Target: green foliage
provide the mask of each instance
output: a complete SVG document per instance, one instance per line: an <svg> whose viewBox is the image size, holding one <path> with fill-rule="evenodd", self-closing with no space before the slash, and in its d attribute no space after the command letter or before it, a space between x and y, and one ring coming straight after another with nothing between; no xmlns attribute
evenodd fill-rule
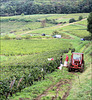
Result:
<svg viewBox="0 0 92 100"><path fill-rule="evenodd" d="M1 93L3 97L7 99L9 92L12 97L12 94L18 91L20 91L26 87L30 86L35 82L33 81L38 81L42 79L44 79L44 75L47 73L51 73L58 67L60 63L59 59L60 59L59 55L64 53L67 46L67 52L68 52L70 47L71 47L69 42L68 44L61 40L57 40L57 42L53 39L51 43L51 40L15 40L8 41L8 39L5 43L5 45L7 41L7 46L1 50L4 51L6 49L10 51L11 50L7 47L9 44L10 48L14 47L14 49L12 51L12 56L16 54L16 46L18 49L19 51L19 55L23 55L22 51L25 52L26 55L27 51L25 51L29 49L29 53L32 53L34 55L28 55L21 57L17 58L17 57L13 59L9 59L8 61L2 61L1 66L0 66L2 71L1 74L2 75L1 82L4 86L0 86L2 87L2 91ZM52 56L54 59L54 61L48 61L47 58L51 58ZM30 51L31 50L33 49L32 44L36 50L36 52L33 51L31 52ZM10 88L10 84L15 80L14 84L13 84L12 88ZM8 51L6 54L6 55L10 55ZM19 48L22 47L22 49L21 51ZM28 47L24 47L24 44L26 46ZM38 51L37 49L39 46L39 49ZM24 51L23 48L26 48ZM41 50L41 53L38 52ZM14 46L14 44L15 44L17 45ZM63 47L60 46L63 45ZM59 42L62 41L61 43ZM48 50L49 47L49 52ZM37 54L34 53L39 53ZM10 41L10 45L9 43ZM13 45L11 45L12 43ZM65 45L66 43L66 47ZM7 77L7 81L6 79ZM4 44L4 41L3 42ZM20 44L21 43L23 44ZM60 45L57 45L58 44ZM50 46L47 46L48 45Z"/></svg>
<svg viewBox="0 0 92 100"><path fill-rule="evenodd" d="M82 51L81 45L82 46L83 46L87 43L80 43L80 45L76 44L79 40L68 40L68 41L56 39L54 41L54 39L52 40L1 40L1 54L3 54L7 56L12 55L20 55L18 56L17 56L13 59L7 59L10 61L2 61L1 66L0 64L1 71L1 75L2 75L0 84L1 94L0 92L2 99L6 98L9 92L12 97L12 94L18 91L20 92L21 91L26 87L30 86L34 83L36 83L33 81L38 81L44 79L46 73L50 73L54 71L59 65L59 61L60 59L59 55L63 55L63 53L68 53L71 48L72 51L72 46L69 42L73 41L76 45L81 46L78 49L77 46L74 46L77 48L78 52L79 50ZM71 32L68 34L74 34L77 36L84 36L84 34L76 33L75 33L77 29L80 33L80 28L84 32L85 27L84 26L78 25L77 24L75 25L66 26L66 27L62 29L62 31L69 32ZM33 92L34 96L32 97L36 97L42 91L35 89L35 91ZM71 78L67 72L66 76L64 75L58 76L61 80L61 76L64 77L72 79ZM90 48L89 48L85 50L85 47L84 50L87 55L88 54L92 52L88 51L91 49L91 46L90 44ZM15 78L15 82L11 90L10 85L10 84ZM54 59L54 61L47 61L47 57L48 59L49 57L53 57ZM83 93L82 95L80 90L78 95L79 97L83 96ZM20 83L19 82L21 79L23 80ZM32 91L28 89L27 91ZM90 98L90 96L86 96L89 98ZM27 55L25 54L29 54L29 56ZM20 84L19 85L18 87L18 83ZM35 88L34 86L33 90ZM81 26L81 28L79 27ZM87 44L86 47L87 48ZM75 32L74 31L75 29ZM35 51L32 51L33 50ZM23 55L25 56L22 56Z"/></svg>
<svg viewBox="0 0 92 100"><path fill-rule="evenodd" d="M38 81L44 78L44 76L46 73L50 73L53 72L57 67L59 65L59 59L55 58L56 55L55 52L53 52L55 56L54 57L54 61L47 61L47 60L44 60L44 56L42 57L42 55L41 56L39 55L39 56L35 56L34 62L33 63L30 63L31 62L31 59L30 58L27 58L25 59L24 60L22 59L22 61L19 61L20 59L18 59L18 61L16 62L16 60L15 61L16 63L15 65L13 65L14 63L13 61L12 64L10 64L9 65L7 64L7 68L5 64L5 69L3 70L2 75L3 76L3 72L4 72L4 75L5 75L6 72L9 71L8 73L8 77L7 76L4 76L4 77L7 77L7 81L6 78L2 79L1 83L4 84L1 87L2 88L2 91L1 92L3 96L6 96L6 98L8 93L11 93L11 95L17 91L21 91L21 89L25 88L26 87L32 85L34 81ZM14 86L12 88L9 87L11 82L14 80L14 77L15 77L15 83L14 83ZM23 78L23 80L20 82L20 79ZM40 58L36 61L36 58ZM3 65L1 69L4 67ZM49 53L49 55L51 54ZM45 62L44 64L43 62ZM11 70L10 72L9 70ZM43 69L43 72L42 69ZM18 84L19 84L19 87ZM41 60L41 59L43 59ZM20 64L20 63L22 63ZM11 73L11 72L13 72ZM6 86L4 87L4 86ZM60 53L60 52L59 52ZM43 61L42 60L43 60ZM20 82L20 83L19 83ZM7 88L6 88L7 87Z"/></svg>
<svg viewBox="0 0 92 100"><path fill-rule="evenodd" d="M53 31L52 35L60 34L59 33L59 32L55 30L56 31Z"/></svg>
<svg viewBox="0 0 92 100"><path fill-rule="evenodd" d="M91 5L92 7L92 0L89 0L88 2L85 0L75 0L77 1L68 0L64 1L64 0L55 1L55 0L54 1L48 0L47 1L43 0L39 1L41 0L29 0L21 1L23 0L16 1L18 0L12 1L14 0L8 0L8 2L6 1L7 2L3 1L1 3L1 10L0 15L20 15L24 13L24 15L37 14L48 14L59 13L57 14L66 13L79 13L81 12L88 13L92 11Z"/></svg>
<svg viewBox="0 0 92 100"><path fill-rule="evenodd" d="M47 23L55 24L59 24L58 23L55 19L46 19L48 18L45 19Z"/></svg>
<svg viewBox="0 0 92 100"><path fill-rule="evenodd" d="M69 20L69 23L72 23L77 21L73 18Z"/></svg>
<svg viewBox="0 0 92 100"><path fill-rule="evenodd" d="M87 30L88 31L91 33L91 38L92 36L92 11L89 15L88 19L86 20L88 21Z"/></svg>
<svg viewBox="0 0 92 100"><path fill-rule="evenodd" d="M74 52L75 52L75 48L73 48L72 50L71 48L71 53Z"/></svg>
<svg viewBox="0 0 92 100"><path fill-rule="evenodd" d="M80 15L78 21L79 19L79 21L83 19L82 15L81 17Z"/></svg>
<svg viewBox="0 0 92 100"><path fill-rule="evenodd" d="M47 39L43 40L36 39L38 40L29 40L31 39L27 40L28 39L24 40L21 40L22 36L21 38L20 34L17 38L17 40L10 40L12 41L8 40L1 40L1 52L0 53L4 55L29 55L37 53L41 53L42 52L56 50L63 49L67 47L69 48L70 47L70 43L66 42L65 44L64 41L60 40L59 40L56 41L55 39L51 40ZM29 36L28 37L29 39Z"/></svg>
<svg viewBox="0 0 92 100"><path fill-rule="evenodd" d="M71 89L69 97L68 96L67 100L74 99L81 100L85 99L85 100L89 99L90 100L91 96L91 89L90 91L91 85L91 67L87 69L89 70L87 70L82 74L80 76L79 73L75 73L75 75L70 73L70 75L68 72L66 68L65 67L63 71L59 70L54 70L56 71L50 74L47 75L49 76L45 76L45 80L39 81L36 83L34 81L34 86L33 84L30 88L30 86L22 90L21 92L17 93L11 98L10 99L12 99L12 98L18 100L20 97L20 95L23 99L24 97L27 98L25 97L32 99L36 98L36 97L44 92L47 88L53 84L53 85L57 83L55 82L59 82L59 80L70 79L71 79L75 76L77 78L73 78L77 80L73 80L72 88L73 87L72 89ZM84 51L85 55L84 56L86 60L87 67L89 66L89 62L88 62L90 58L89 57L89 56L85 54L90 54L86 52L88 51L92 51L91 50L90 48L92 43L88 41L84 41L82 42L78 40L67 40L68 42L72 42L77 51L75 52L79 52L80 51L81 53L84 49L85 53ZM59 89L63 89L64 90L59 92L61 93L57 95L60 96L56 99L59 99L57 100L62 99L62 94L66 93L67 88L68 89L70 89L66 87L70 85L68 84L63 84L65 85L60 85L63 87ZM44 99L51 98L52 96L51 92L50 92L47 94L49 95L41 98L42 100ZM79 84L79 80L80 78L80 82ZM55 88L54 86L53 91ZM78 76L78 74L79 75L79 79ZM88 48L90 49L87 49ZM55 52L54 53L55 55ZM91 60L90 61L91 63Z"/></svg>

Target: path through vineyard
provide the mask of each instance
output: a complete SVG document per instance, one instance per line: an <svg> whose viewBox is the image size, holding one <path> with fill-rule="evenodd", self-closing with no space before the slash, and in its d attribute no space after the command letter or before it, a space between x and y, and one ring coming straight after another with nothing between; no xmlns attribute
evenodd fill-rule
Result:
<svg viewBox="0 0 92 100"><path fill-rule="evenodd" d="M67 91L63 93L63 95L62 97L61 100L65 100L67 96L68 96L72 85L72 80L71 79L62 79L58 83L55 84L50 86L49 88L48 88L40 95L38 97L32 100L41 100L42 97L51 95L49 91L53 91L54 88L55 88L55 95L52 95L52 99L51 100L56 100L59 97L59 92L61 92L62 93L63 92L63 89L61 88L62 85L70 84L68 85ZM76 75L76 73L72 72L68 74L73 74L73 75ZM63 70L62 70L63 71ZM56 88L55 87L56 87Z"/></svg>

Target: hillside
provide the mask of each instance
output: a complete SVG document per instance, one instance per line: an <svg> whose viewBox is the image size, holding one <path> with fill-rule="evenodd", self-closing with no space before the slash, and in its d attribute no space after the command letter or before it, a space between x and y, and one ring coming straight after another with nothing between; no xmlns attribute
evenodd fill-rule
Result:
<svg viewBox="0 0 92 100"><path fill-rule="evenodd" d="M1 10L0 15L4 16L13 15L18 15L25 14L23 15L38 14L63 14L68 13L66 14L71 13L88 13L92 11L92 0L45 0L47 1L43 0L1 0Z"/></svg>
<svg viewBox="0 0 92 100"><path fill-rule="evenodd" d="M0 99L3 100L8 100L6 99L14 100L25 99L36 100L37 98L41 98L41 100L53 100L57 99L58 100L65 99L69 100L70 99L75 100L73 99L77 98L77 100L90 100L91 96L91 72L88 72L92 69L90 68L91 64L91 58L92 52L91 50L92 46L92 42L86 40L81 42L81 38L85 38L90 37L90 33L87 30L87 21L88 13L77 13L75 14L43 14L27 15L13 16L1 17L1 38L0 64L1 62L0 67L1 72L0 74L1 78L0 85L1 95L0 93L1 98ZM58 70L57 68L60 64L60 57L62 54L63 58L63 64L67 53L69 57L70 60L71 55L71 51L80 52L84 52L85 70L83 73L77 72L68 72L67 68L63 67L63 70ZM59 34L63 37L59 39L51 37L54 34ZM46 20L46 26L42 27L41 22L42 20ZM69 22L70 18L74 18L77 22L69 23ZM79 16L83 16L83 19L79 20ZM42 32L46 34L46 36L41 36ZM49 61L48 58L53 58L54 60Z"/></svg>
<svg viewBox="0 0 92 100"><path fill-rule="evenodd" d="M63 99L68 100L91 100L91 73L92 75L91 68L92 64L91 63L91 58L90 53L91 55L91 51L90 47L92 46L92 43L88 41L84 41L82 42L78 40L67 40L67 41L72 43L73 47L75 47L77 53L78 52L84 52L85 66L85 71L83 73L77 72L68 72L68 69L64 67L62 68L64 69L60 70L56 69L55 71L50 74L47 74L45 77L45 79L37 82L33 82L35 83L33 85L28 87L24 89L20 92L17 93L8 99L13 100L13 99L16 100L23 99L28 100L26 99L35 100L59 100ZM68 54L68 55L70 59L71 54L70 50L67 54ZM65 54L63 55L64 59Z"/></svg>
<svg viewBox="0 0 92 100"><path fill-rule="evenodd" d="M5 17L1 17L1 35L3 36L8 35L13 37L17 37L18 35L22 36L24 35L41 36L42 33L46 33L44 34L52 36L51 35L56 31L58 31L57 34L62 34L63 36L63 32L69 33L68 32L68 28L66 28L67 27L65 26L70 24L69 21L72 17L73 18L76 20L75 26L72 27L75 27L75 32L76 30L76 25L78 26L77 29L77 30L80 34L80 31L86 31L84 32L89 33L85 30L82 29L86 28L87 21L86 20L86 19L88 15L88 13L78 13L76 14L43 14L27 15L13 16ZM79 21L79 16L82 16L84 20L85 21L77 22ZM45 20L44 26L42 25L42 21ZM71 27L71 26L72 25L68 26ZM64 28L62 27L65 27L65 30ZM78 22L78 25L77 23ZM62 29L63 28L63 31Z"/></svg>

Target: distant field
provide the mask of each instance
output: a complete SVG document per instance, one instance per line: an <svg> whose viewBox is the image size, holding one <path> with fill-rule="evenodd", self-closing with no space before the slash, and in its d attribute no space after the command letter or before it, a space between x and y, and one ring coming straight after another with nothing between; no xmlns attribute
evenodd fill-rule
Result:
<svg viewBox="0 0 92 100"><path fill-rule="evenodd" d="M6 34L14 34L12 33L17 34L21 34L26 32L30 30L37 29L42 27L40 22L14 22L10 21L12 22L3 22L1 25L1 33ZM45 27L48 27L54 25L52 24L47 23Z"/></svg>
<svg viewBox="0 0 92 100"><path fill-rule="evenodd" d="M74 24L73 24L63 27L60 29L62 33L63 32L68 33L76 36L84 38L85 37L90 35L90 34L87 30L87 21L85 20L83 21L77 22Z"/></svg>
<svg viewBox="0 0 92 100"><path fill-rule="evenodd" d="M28 32L31 33L41 33L39 34L43 33L47 34L51 34L55 31L57 31L59 32L57 33L62 35L63 33L67 33L65 34L70 33L68 34L73 35L84 38L84 37L89 36L90 36L90 34L87 30L87 20L82 20L84 21L80 21L73 24L67 25L62 27L62 25L58 25L51 27L47 28L49 27L45 28L44 27L44 31L43 29L39 29Z"/></svg>
<svg viewBox="0 0 92 100"><path fill-rule="evenodd" d="M77 21L80 15L84 16L83 17L83 18L87 18L88 14L87 12L87 14L83 13L82 14L80 13L76 14L42 14L32 15L16 16L5 17L1 17L1 31L2 35L9 34L13 34L17 35L18 34L22 34L22 33L24 34L29 31L33 34L36 33L38 33L43 34L41 33L51 34L54 28L52 27L52 31L51 29L51 25L52 26L54 26L60 23L60 22L64 22L68 23L70 18L75 18ZM42 24L43 23L39 22L43 20L47 20L44 27L46 30L47 31L43 30L42 25Z"/></svg>

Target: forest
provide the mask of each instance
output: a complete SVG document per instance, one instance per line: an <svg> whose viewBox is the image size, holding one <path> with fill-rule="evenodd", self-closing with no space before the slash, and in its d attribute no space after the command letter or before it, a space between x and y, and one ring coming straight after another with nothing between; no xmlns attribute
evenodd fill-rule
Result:
<svg viewBox="0 0 92 100"><path fill-rule="evenodd" d="M20 14L24 15L39 14L62 14L77 13L88 13L92 11L92 0L45 0L47 1L43 0L44 1L40 0L1 0L0 7L1 5L1 9L0 14L2 16L8 16L13 15L11 16L18 15L22 15Z"/></svg>

